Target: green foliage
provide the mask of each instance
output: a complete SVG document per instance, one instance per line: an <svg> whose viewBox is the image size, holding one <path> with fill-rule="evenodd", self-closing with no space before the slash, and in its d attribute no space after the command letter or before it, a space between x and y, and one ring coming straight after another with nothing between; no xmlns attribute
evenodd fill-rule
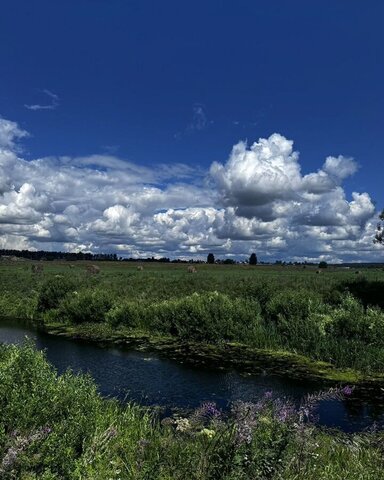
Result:
<svg viewBox="0 0 384 480"><path fill-rule="evenodd" d="M314 348L320 337L325 334L325 328L326 318L323 314L325 309L320 296L305 290L298 290L294 291L284 291L273 296L266 306L266 318L268 322L273 322L277 332L288 345L295 350L307 354Z"/></svg>
<svg viewBox="0 0 384 480"><path fill-rule="evenodd" d="M266 306L266 314L267 318L275 322L279 331L285 335L289 335L290 330L295 326L297 328L305 328L312 318L311 314L321 312L322 306L321 297L313 292L302 290L296 290L294 291L284 291L273 296Z"/></svg>
<svg viewBox="0 0 384 480"><path fill-rule="evenodd" d="M215 292L201 294L197 293L189 296L147 305L130 302L115 306L108 314L109 321L115 325L122 324L126 326L150 330L162 333L174 335L182 339L188 340L214 342L245 339L245 333L248 337L254 334L260 326L260 308L257 301L233 299L226 295Z"/></svg>
<svg viewBox="0 0 384 480"><path fill-rule="evenodd" d="M102 324L112 329L121 324L134 332L165 336L170 335L182 340L215 343L231 341L244 343L252 347L283 350L308 356L312 359L328 361L339 367L348 367L367 372L381 372L384 368L384 350L382 329L384 274L382 269L362 269L358 276L351 270L329 266L316 276L316 266L299 267L289 266L260 266L256 269L243 265L200 265L198 275L188 275L185 265L170 264L166 265L148 263L143 271L137 272L135 264L104 262L101 275L87 276L83 264L77 263L70 270L67 263L45 262L43 276L31 275L28 262L24 264L0 265L0 315L38 320L48 323L62 322L72 324L93 323L96 338Z"/></svg>
<svg viewBox="0 0 384 480"><path fill-rule="evenodd" d="M46 279L41 286L39 292L37 302L37 312L43 312L52 309L57 308L62 300L68 292L74 291L76 287L75 281L70 278L66 276L55 276L55 277Z"/></svg>
<svg viewBox="0 0 384 480"><path fill-rule="evenodd" d="M333 336L345 339L354 339L359 340L368 344L375 345L384 346L384 313L380 310L376 308L369 308L365 311L360 302L351 295L346 295L343 300L340 306L332 312L332 321L329 325L328 329Z"/></svg>
<svg viewBox="0 0 384 480"><path fill-rule="evenodd" d="M161 421L146 409L130 404L123 406L114 401L101 399L90 377L73 375L70 371L59 377L46 361L43 354L27 344L22 347L0 346L0 475L2 479L85 480L125 479L140 480L281 480L316 479L331 480L348 478L354 480L376 480L384 477L384 465L382 453L384 439L382 431L352 435L317 430L310 424L303 423L287 404L264 398L257 404L242 404L233 409L228 418L218 414L203 416L204 406L187 417L168 418Z"/></svg>
<svg viewBox="0 0 384 480"><path fill-rule="evenodd" d="M106 316L112 305L112 300L110 296L107 292L98 290L90 290L86 289L79 292L73 292L66 296L55 313L55 317L60 321L78 324L80 323L93 322L98 323L106 320Z"/></svg>
<svg viewBox="0 0 384 480"><path fill-rule="evenodd" d="M318 268L324 269L322 268L327 268L328 266L327 262L323 261L320 261L319 266L318 264Z"/></svg>

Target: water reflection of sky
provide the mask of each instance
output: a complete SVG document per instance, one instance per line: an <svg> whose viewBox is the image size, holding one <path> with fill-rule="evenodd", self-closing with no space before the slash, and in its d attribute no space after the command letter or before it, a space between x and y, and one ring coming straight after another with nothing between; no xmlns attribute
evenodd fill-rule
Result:
<svg viewBox="0 0 384 480"><path fill-rule="evenodd" d="M0 341L7 343L21 343L26 335L36 343L37 348L46 350L47 357L60 374L69 368L76 372L87 372L92 375L104 396L113 396L123 400L132 400L145 405L157 405L168 408L194 408L206 401L214 401L222 408L226 408L232 402L237 400L256 401L267 391L272 391L274 395L288 397L299 403L305 394L319 390L319 384L275 376L261 375L256 376L242 375L233 371L223 371L182 364L166 358L161 358L152 353L114 348L104 349L94 345L72 341L67 339L34 332L25 327L12 325L2 322L0 326ZM319 423L326 426L337 427L347 431L355 431L370 427L374 421L383 424L383 405L376 401L368 403L353 399L343 401L322 401L317 410Z"/></svg>

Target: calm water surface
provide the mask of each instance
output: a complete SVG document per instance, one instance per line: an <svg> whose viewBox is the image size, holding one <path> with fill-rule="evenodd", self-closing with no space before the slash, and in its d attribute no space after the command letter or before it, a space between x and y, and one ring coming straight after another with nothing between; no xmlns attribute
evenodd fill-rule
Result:
<svg viewBox="0 0 384 480"><path fill-rule="evenodd" d="M70 368L76 372L89 372L97 384L102 395L116 397L121 400L131 400L146 405L158 405L168 410L175 409L195 408L205 401L215 401L221 408L227 408L234 400L257 401L267 391L272 391L277 396L286 396L300 402L304 395L324 389L324 385L307 381L269 375L244 376L235 371L223 371L183 364L151 353L115 348L104 348L39 332L13 322L1 320L0 325L0 343L22 343L26 337L33 339L38 349L44 349L48 359L60 373ZM356 431L368 428L375 422L384 426L384 408L381 399L376 397L369 401L360 399L355 397L342 401L327 401L320 404L318 409L319 423L325 426L339 428L345 431Z"/></svg>

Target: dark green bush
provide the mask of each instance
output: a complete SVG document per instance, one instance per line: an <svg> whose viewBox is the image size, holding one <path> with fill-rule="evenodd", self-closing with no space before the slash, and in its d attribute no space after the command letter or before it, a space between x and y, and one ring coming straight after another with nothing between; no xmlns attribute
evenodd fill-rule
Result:
<svg viewBox="0 0 384 480"><path fill-rule="evenodd" d="M235 291L238 295L255 300L259 303L263 313L264 313L267 305L271 298L276 294L277 284L273 281L258 280L257 282L244 282L237 287L240 292Z"/></svg>
<svg viewBox="0 0 384 480"><path fill-rule="evenodd" d="M56 277L50 278L44 281L40 288L38 295L37 304L36 308L38 312L44 312L50 309L58 308L61 301L66 295L67 293L76 290L76 284L74 280L68 277L64 276L58 276Z"/></svg>
<svg viewBox="0 0 384 480"><path fill-rule="evenodd" d="M142 304L133 301L129 302L120 302L112 307L107 314L106 318L109 324L114 325L112 326L122 325L126 326L130 328L146 328L146 315L147 311L146 307Z"/></svg>
<svg viewBox="0 0 384 480"><path fill-rule="evenodd" d="M83 290L81 291L68 294L61 303L59 308L55 314L57 320L76 324L88 322L94 322L96 323L105 321L107 312L111 309L113 302L111 298L107 292L98 290Z"/></svg>
<svg viewBox="0 0 384 480"><path fill-rule="evenodd" d="M207 341L249 340L261 327L260 307L257 301L244 299L233 299L226 295L215 292L201 294L197 293L184 297L146 305L135 302L128 302L114 307L108 314L108 319L112 325L123 324L130 327L137 327L161 333L174 335L186 340Z"/></svg>
<svg viewBox="0 0 384 480"><path fill-rule="evenodd" d="M287 324L287 326L293 321L297 321L302 322L309 318L310 314L315 311L318 312L322 304L322 300L320 296L312 292L306 290L288 291L290 290L278 293L272 297L266 306L266 311L268 318L282 325Z"/></svg>
<svg viewBox="0 0 384 480"><path fill-rule="evenodd" d="M328 326L328 331L333 337L347 339L355 339L367 343L375 345L384 345L384 313L380 310L376 308L369 308L365 311L363 305L351 295L346 295L343 300L340 306L332 312L332 321Z"/></svg>
<svg viewBox="0 0 384 480"><path fill-rule="evenodd" d="M284 291L276 295L270 300L266 306L265 321L271 327L275 327L278 334L294 348L303 352L309 351L317 341L319 336L324 335L324 318L322 314L326 311L325 307L322 303L321 297L312 292L304 290L296 291Z"/></svg>
<svg viewBox="0 0 384 480"><path fill-rule="evenodd" d="M166 301L156 305L152 312L154 321L158 330L164 325L170 325L170 331L181 338L199 341L217 341L240 340L253 335L254 329L260 327L260 308L258 302L239 299L232 299L226 295L215 292L202 294L196 294L176 300Z"/></svg>

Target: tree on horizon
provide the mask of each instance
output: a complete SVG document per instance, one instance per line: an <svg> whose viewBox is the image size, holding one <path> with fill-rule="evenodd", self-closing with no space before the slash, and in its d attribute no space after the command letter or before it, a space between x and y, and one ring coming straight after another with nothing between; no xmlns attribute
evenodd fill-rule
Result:
<svg viewBox="0 0 384 480"><path fill-rule="evenodd" d="M249 260L249 264L252 265L257 265L258 262L257 257L255 253L252 253L250 256Z"/></svg>
<svg viewBox="0 0 384 480"><path fill-rule="evenodd" d="M213 253L209 253L207 257L207 263L210 264L214 264L215 262L215 258Z"/></svg>

